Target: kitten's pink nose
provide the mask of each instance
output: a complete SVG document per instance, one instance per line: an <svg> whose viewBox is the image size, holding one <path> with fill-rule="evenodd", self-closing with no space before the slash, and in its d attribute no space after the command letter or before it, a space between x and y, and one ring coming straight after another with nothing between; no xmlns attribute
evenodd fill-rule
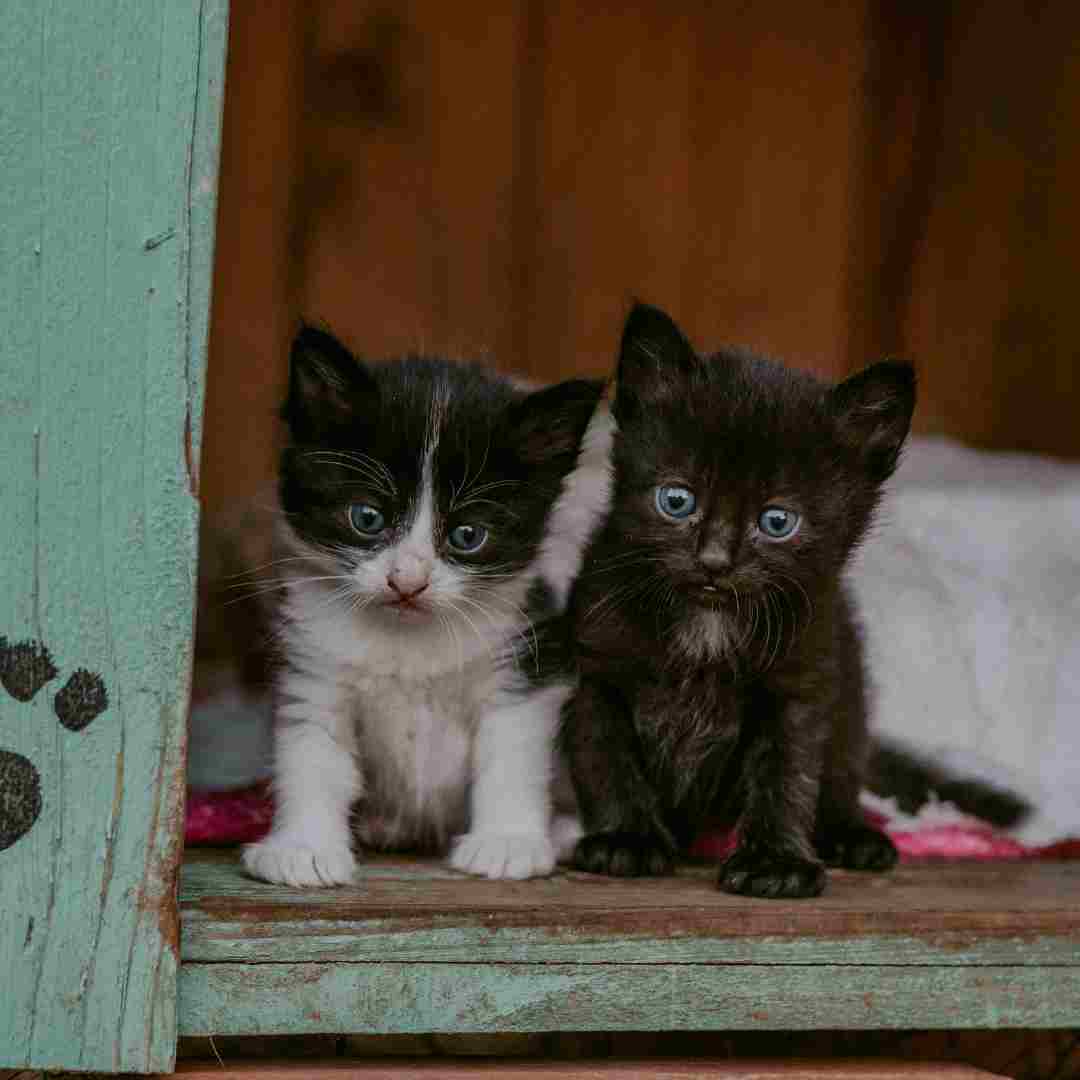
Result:
<svg viewBox="0 0 1080 1080"><path fill-rule="evenodd" d="M710 575L721 575L732 568L732 560L730 554L724 549L716 545L712 545L702 550L699 554L699 562Z"/></svg>
<svg viewBox="0 0 1080 1080"><path fill-rule="evenodd" d="M427 579L418 583L414 581L403 581L392 576L387 579L389 587L400 601L411 601L426 591L430 583Z"/></svg>
<svg viewBox="0 0 1080 1080"><path fill-rule="evenodd" d="M387 576L387 584L395 595L396 600L407 601L416 598L428 588L431 578L431 565L429 561L409 551L402 551L388 569Z"/></svg>

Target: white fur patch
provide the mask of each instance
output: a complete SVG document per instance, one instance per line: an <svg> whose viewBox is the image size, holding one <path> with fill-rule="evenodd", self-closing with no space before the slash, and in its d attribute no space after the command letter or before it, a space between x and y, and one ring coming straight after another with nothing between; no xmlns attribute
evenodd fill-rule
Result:
<svg viewBox="0 0 1080 1080"><path fill-rule="evenodd" d="M555 867L556 851L546 831L532 832L518 835L505 832L483 832L474 830L456 839L449 861L453 868L463 872L492 879L505 879L520 880L550 874Z"/></svg>
<svg viewBox="0 0 1080 1080"><path fill-rule="evenodd" d="M863 548L852 572L866 637L868 662L876 688L873 730L956 773L1013 791L1035 808L1010 834L1026 843L1045 843L1080 834L1080 791L1076 764L1080 759L1080 611L1080 467L1038 456L980 452L944 439L915 439L909 444L877 530ZM980 761L948 761L948 750L976 752Z"/></svg>
<svg viewBox="0 0 1080 1080"><path fill-rule="evenodd" d="M303 722L282 724L276 733L275 785L276 807L273 827L267 839L244 848L243 863L248 872L261 879L296 886L332 886L350 882L356 867L348 825L349 808L360 791L360 778L349 750L352 735L344 721L339 695L332 704L324 687L319 687L322 706L312 703Z"/></svg>
<svg viewBox="0 0 1080 1080"><path fill-rule="evenodd" d="M676 638L679 648L691 659L702 662L718 658L733 649L736 642L729 617L720 611L701 610L682 622L676 630Z"/></svg>
<svg viewBox="0 0 1080 1080"><path fill-rule="evenodd" d="M253 876L263 880L298 887L329 887L347 884L353 880L356 867L356 859L349 845L329 846L323 838L299 832L282 832L273 832L266 840L246 846L242 855L243 866Z"/></svg>
<svg viewBox="0 0 1080 1080"><path fill-rule="evenodd" d="M894 797L882 798L865 789L860 794L860 804L863 809L886 819L888 827L893 830L912 831L947 826L973 827L986 824L960 810L952 803L940 800L931 793L930 799L912 816L900 810Z"/></svg>
<svg viewBox="0 0 1080 1080"><path fill-rule="evenodd" d="M601 403L586 430L576 468L565 478L562 493L552 510L548 531L542 544L539 559L540 572L553 591L559 608L564 607L572 584L580 570L585 546L609 508L612 485L610 457L615 423L606 404Z"/></svg>
<svg viewBox="0 0 1080 1080"><path fill-rule="evenodd" d="M573 688L563 682L532 691L524 687L496 691L480 715L474 748L474 769L469 832L457 840L449 862L457 870L488 877L524 878L549 874L555 865L556 850L549 838L551 819L552 750L562 708Z"/></svg>

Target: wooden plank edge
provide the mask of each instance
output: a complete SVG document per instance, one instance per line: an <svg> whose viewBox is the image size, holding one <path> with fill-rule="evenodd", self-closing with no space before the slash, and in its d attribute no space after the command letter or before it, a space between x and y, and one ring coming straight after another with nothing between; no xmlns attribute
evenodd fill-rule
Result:
<svg viewBox="0 0 1080 1080"><path fill-rule="evenodd" d="M376 963L393 962L576 964L808 964L949 966L964 967L998 965L1050 968L1080 966L1080 939L1068 934L985 936L966 930L943 929L933 934L854 934L849 937L776 935L738 937L675 931L664 936L628 931L620 934L613 924L522 925L467 919L431 919L296 920L287 922L192 917L189 912L181 920L181 958L183 963Z"/></svg>
<svg viewBox="0 0 1080 1080"><path fill-rule="evenodd" d="M1068 1028L1080 1026L1080 968L1054 968L1052 979L1044 969L1016 966L961 968L939 966L745 965L516 965L387 963L383 964L184 964L180 977L180 1035L227 1035L588 1031L843 1030L1004 1028Z"/></svg>
<svg viewBox="0 0 1080 1080"><path fill-rule="evenodd" d="M388 1061L347 1061L280 1063L260 1061L223 1065L216 1063L181 1063L176 1072L189 1080L351 1080L423 1080L444 1075L465 1078L497 1077L501 1080L532 1080L536 1077L557 1076L570 1080L681 1080L688 1077L715 1078L722 1080L990 1080L998 1075L967 1064L863 1059L837 1061L691 1060L608 1060L592 1062L447 1061L443 1060L412 1062L396 1059Z"/></svg>

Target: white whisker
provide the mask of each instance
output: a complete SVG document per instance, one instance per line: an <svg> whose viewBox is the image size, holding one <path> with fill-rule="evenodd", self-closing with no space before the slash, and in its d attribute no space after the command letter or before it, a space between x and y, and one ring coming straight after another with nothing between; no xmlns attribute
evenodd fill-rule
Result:
<svg viewBox="0 0 1080 1080"><path fill-rule="evenodd" d="M491 601L503 604L519 617L524 626L514 628L514 632L522 641L533 657L538 673L539 671L539 645L534 623L523 608L513 601L489 589L483 589L482 594ZM477 603L474 599L463 596L459 598L473 603Z"/></svg>
<svg viewBox="0 0 1080 1080"><path fill-rule="evenodd" d="M324 450L312 450L304 455L316 462L355 472L364 477L371 485L373 489L393 497L397 495L397 487L392 474L385 464L370 456L359 452Z"/></svg>
<svg viewBox="0 0 1080 1080"><path fill-rule="evenodd" d="M467 613L459 608L453 601L446 597L442 597L442 603L465 621L476 635L477 638L490 657L491 653L490 643L488 641Z"/></svg>

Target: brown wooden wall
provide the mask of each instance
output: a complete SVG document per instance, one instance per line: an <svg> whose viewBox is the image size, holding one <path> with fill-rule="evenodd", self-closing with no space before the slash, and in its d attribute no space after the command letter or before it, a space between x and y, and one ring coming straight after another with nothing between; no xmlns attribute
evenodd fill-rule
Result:
<svg viewBox="0 0 1080 1080"><path fill-rule="evenodd" d="M206 507L215 511L269 482L288 337L301 314L328 323L364 354L380 356L418 347L488 357L498 366L544 378L609 369L622 315L634 295L668 306L702 347L737 342L837 376L887 352L909 355L923 376L919 425L988 445L1080 456L1080 199L1080 4L910 0L824 4L510 0L453 5L437 0L233 0L204 474Z"/></svg>

